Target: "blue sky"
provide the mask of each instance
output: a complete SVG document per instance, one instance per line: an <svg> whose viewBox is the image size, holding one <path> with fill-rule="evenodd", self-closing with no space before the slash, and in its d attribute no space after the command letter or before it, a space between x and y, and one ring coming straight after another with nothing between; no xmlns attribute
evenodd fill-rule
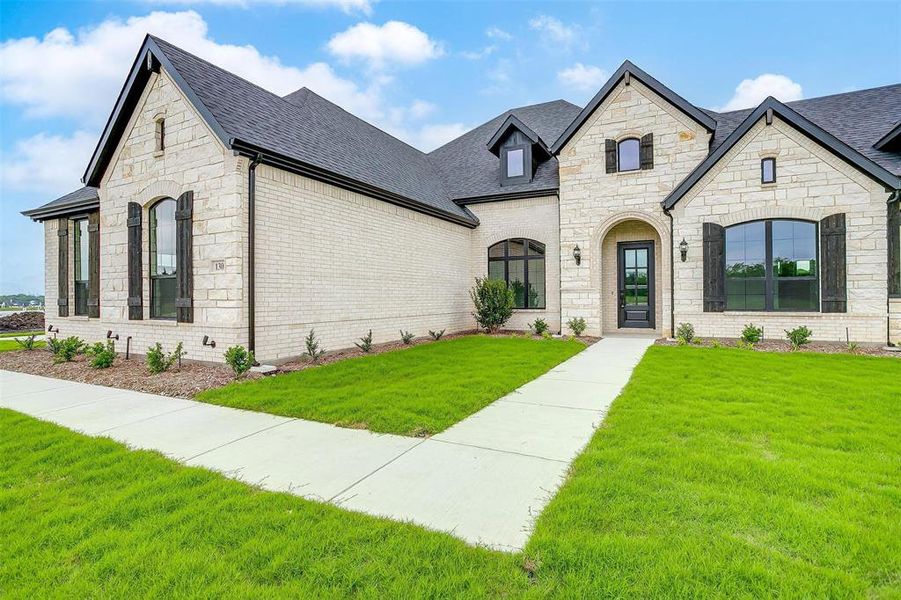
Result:
<svg viewBox="0 0 901 600"><path fill-rule="evenodd" d="M74 190L145 32L149 31L282 95L304 85L423 150L429 150L510 107L561 98L583 105L625 58L630 59L695 104L714 109L749 107L770 93L785 101L901 82L901 2L812 3L748 3L381 2L370 0L191 0L112 2L1 1L0 13L0 293L43 292L43 229L17 213Z"/></svg>

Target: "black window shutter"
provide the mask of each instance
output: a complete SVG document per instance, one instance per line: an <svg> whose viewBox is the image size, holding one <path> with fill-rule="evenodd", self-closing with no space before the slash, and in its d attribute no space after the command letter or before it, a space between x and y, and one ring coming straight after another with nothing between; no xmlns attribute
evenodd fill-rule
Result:
<svg viewBox="0 0 901 600"><path fill-rule="evenodd" d="M617 173L617 144L615 140L611 139L605 139L605 155L606 173Z"/></svg>
<svg viewBox="0 0 901 600"><path fill-rule="evenodd" d="M88 300L87 299L88 311L88 316L92 318L100 318L100 312L100 227L99 210L89 214L88 219L89 273Z"/></svg>
<svg viewBox="0 0 901 600"><path fill-rule="evenodd" d="M715 223L703 223L703 306L704 312L723 312L725 308L725 228Z"/></svg>
<svg viewBox="0 0 901 600"><path fill-rule="evenodd" d="M825 313L847 313L846 258L846 221L844 212L826 217L820 223L821 267L821 283L822 293L821 310Z"/></svg>
<svg viewBox="0 0 901 600"><path fill-rule="evenodd" d="M129 202L127 216L128 245L127 249L128 253L128 320L141 320L143 316L142 257L142 209L140 204L135 202Z"/></svg>
<svg viewBox="0 0 901 600"><path fill-rule="evenodd" d="M68 218L60 218L58 221L58 272L57 276L58 280L58 316L63 317L67 317L69 313L68 300Z"/></svg>
<svg viewBox="0 0 901 600"><path fill-rule="evenodd" d="M640 170L646 170L653 169L654 164L653 155L653 133L649 133L641 137L640 142Z"/></svg>
<svg viewBox="0 0 901 600"><path fill-rule="evenodd" d="M193 258L192 254L193 240L193 221L192 217L193 209L193 191L189 191L182 194L177 200L175 217L176 221L176 296L177 322L193 323L193 306L192 302L193 290Z"/></svg>

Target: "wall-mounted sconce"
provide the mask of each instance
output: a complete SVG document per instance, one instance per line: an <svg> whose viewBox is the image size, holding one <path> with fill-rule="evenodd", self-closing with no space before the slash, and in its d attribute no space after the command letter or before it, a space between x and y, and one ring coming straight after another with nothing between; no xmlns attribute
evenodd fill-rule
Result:
<svg viewBox="0 0 901 600"><path fill-rule="evenodd" d="M581 261L581 251L580 246L576 245L573 250L573 257L577 266L580 265Z"/></svg>
<svg viewBox="0 0 901 600"><path fill-rule="evenodd" d="M687 241L683 238L679 244L679 248L681 256L681 261L683 262L687 261L688 245Z"/></svg>
<svg viewBox="0 0 901 600"><path fill-rule="evenodd" d="M113 335L113 332L109 329L106 334L106 338L109 339L119 340L119 335L117 334Z"/></svg>
<svg viewBox="0 0 901 600"><path fill-rule="evenodd" d="M216 348L216 343L214 340L210 340L208 335L204 335L202 341L202 345L204 346L208 346L212 348Z"/></svg>
<svg viewBox="0 0 901 600"><path fill-rule="evenodd" d="M48 330L47 328L48 333L59 333L59 329L58 327L54 328L54 326L52 324L48 326Z"/></svg>

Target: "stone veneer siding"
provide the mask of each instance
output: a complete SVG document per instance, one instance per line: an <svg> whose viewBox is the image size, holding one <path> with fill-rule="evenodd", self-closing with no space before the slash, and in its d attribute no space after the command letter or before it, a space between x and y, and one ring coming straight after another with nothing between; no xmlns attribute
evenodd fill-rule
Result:
<svg viewBox="0 0 901 600"><path fill-rule="evenodd" d="M246 313L243 302L243 256L246 246L246 220L237 161L218 141L164 70L149 81L100 186L100 319L79 316L59 317L57 311L57 219L45 221L45 289L48 323L60 328L59 336L77 335L90 342L104 339L108 329L121 336L116 349L124 351L127 337L131 335L131 352L143 355L148 347L159 340L167 351L182 340L189 359L221 362L224 349L236 343L246 343ZM194 324L149 319L149 289L148 208L161 197L176 197L186 190L194 190L193 252L194 264ZM143 286L144 320L127 320L127 205L131 200L143 204ZM155 122L160 116L166 119L166 149L156 153ZM217 341L217 349L205 347L200 342L204 334ZM70 316L74 305L74 287L70 279L69 292ZM68 274L72 278L74 254L70 245ZM213 272L213 261L224 261L225 269ZM70 222L69 244L73 241Z"/></svg>
<svg viewBox="0 0 901 600"><path fill-rule="evenodd" d="M767 337L784 338L783 330L805 325L812 329L814 340L844 340L848 327L852 341L884 343L886 339L887 249L886 192L875 182L835 156L777 117L770 127L761 120L674 208L675 240L685 238L689 245L688 261L675 263L675 303L676 321L692 322L700 336L738 337L744 324L751 322L764 327ZM773 218L794 218L816 221L835 213L846 213L847 279L848 312L844 313L792 312L744 312L704 313L702 305L702 223L713 222L725 226L753 220ZM771 155L777 159L777 183L760 184L760 160Z"/></svg>
<svg viewBox="0 0 901 600"><path fill-rule="evenodd" d="M663 277L659 270L661 264L669 264L664 259L667 249L663 248L659 236L654 228L645 222L636 220L627 220L617 224L607 233L602 242L602 265L601 269L602 285L603 331L610 332L618 329L619 308L618 287L618 242L654 241L654 257L655 279L658 283L655 288L655 330L662 331L668 324L669 315L662 312L662 303L664 291L659 284ZM648 331L645 329L628 329L628 331Z"/></svg>
<svg viewBox="0 0 901 600"><path fill-rule="evenodd" d="M488 257L488 248L495 243L510 238L527 238L544 243L546 248L545 267L546 309L517 309L505 327L509 329L528 330L529 324L537 318L546 319L552 332L561 331L560 312L560 266L561 262L559 236L559 204L556 196L473 204L468 207L480 220L479 227L472 231L471 252L472 276L467 280L470 287L475 277L487 277ZM563 257L563 261L573 261L571 254Z"/></svg>
<svg viewBox="0 0 901 600"><path fill-rule="evenodd" d="M302 354L305 336L313 328L325 349L348 348L372 329L375 343L399 339L401 329L426 337L429 330L458 331L474 327L468 290L471 273L469 250L471 229L262 164L256 171L257 248L256 259L256 356L265 361L282 361Z"/></svg>
<svg viewBox="0 0 901 600"><path fill-rule="evenodd" d="M593 335L614 333L604 323L604 314L611 315L611 301L616 303L616 288L609 289L615 278L608 277L608 269L615 268L615 256L609 258L604 251L604 239L613 228L625 221L642 222L657 232L660 249L656 266L656 286L659 293L657 331L670 336L670 244L669 222L660 205L663 199L708 153L709 134L704 128L634 78L629 87L620 82L568 143L559 155L560 174L561 256L571 256L575 245L579 245L582 253L581 266L566 260L561 262L562 320L583 316L588 324L587 333ZM609 174L605 172L605 140L639 137L648 133L654 133L654 169Z"/></svg>

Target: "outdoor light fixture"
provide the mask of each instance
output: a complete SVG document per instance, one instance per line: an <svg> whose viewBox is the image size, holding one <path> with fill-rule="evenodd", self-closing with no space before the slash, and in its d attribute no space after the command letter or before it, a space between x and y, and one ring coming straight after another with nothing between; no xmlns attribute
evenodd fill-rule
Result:
<svg viewBox="0 0 901 600"><path fill-rule="evenodd" d="M117 334L113 335L113 332L110 330L108 330L106 336L107 339L110 339L119 340L119 335Z"/></svg>
<svg viewBox="0 0 901 600"><path fill-rule="evenodd" d="M688 245L687 241L683 238L681 242L679 243L679 247L681 255L682 262L685 262L687 259Z"/></svg>
<svg viewBox="0 0 901 600"><path fill-rule="evenodd" d="M581 251L580 246L576 245L573 250L573 257L577 266L580 265L581 261Z"/></svg>
<svg viewBox="0 0 901 600"><path fill-rule="evenodd" d="M58 327L54 328L53 324L49 325L47 331L50 333L58 333L59 331Z"/></svg>
<svg viewBox="0 0 901 600"><path fill-rule="evenodd" d="M216 343L214 340L210 340L208 335L204 335L202 341L202 345L204 346L208 346L212 348L216 348Z"/></svg>

